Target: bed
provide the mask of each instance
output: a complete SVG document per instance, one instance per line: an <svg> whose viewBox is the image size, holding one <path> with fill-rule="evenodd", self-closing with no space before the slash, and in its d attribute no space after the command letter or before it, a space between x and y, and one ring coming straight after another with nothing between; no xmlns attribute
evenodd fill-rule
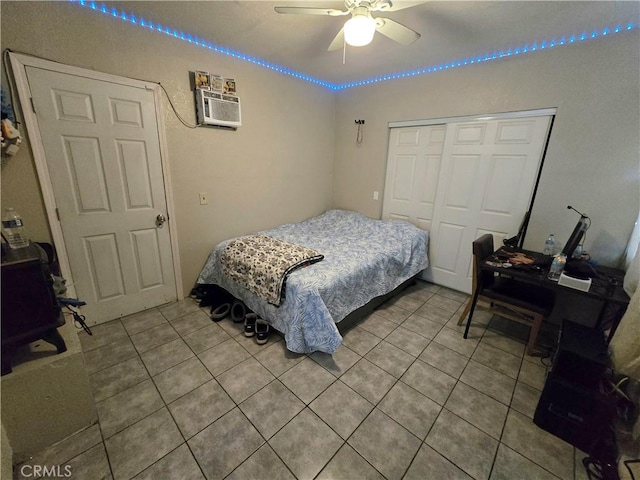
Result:
<svg viewBox="0 0 640 480"><path fill-rule="evenodd" d="M244 287L224 273L221 259L227 246L237 238L223 241L211 252L198 278L197 284L217 284L245 303L247 307L265 319L277 330L283 334L289 351L300 353L311 353L318 350L332 355L343 341L337 325L355 311L388 294L406 283L427 267L428 234L407 222L396 220L374 220L358 213L344 210L329 210L323 214L299 223L282 225L259 233L287 242L315 250L323 256L321 260L288 273L283 289L283 298L278 307Z"/></svg>

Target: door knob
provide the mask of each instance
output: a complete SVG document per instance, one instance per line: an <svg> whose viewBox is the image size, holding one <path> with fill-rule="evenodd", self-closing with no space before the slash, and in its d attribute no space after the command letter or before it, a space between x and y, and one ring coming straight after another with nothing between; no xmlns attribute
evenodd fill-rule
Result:
<svg viewBox="0 0 640 480"><path fill-rule="evenodd" d="M165 216L162 214L158 214L156 218L156 219L155 223L158 228L161 228L166 221L167 220Z"/></svg>

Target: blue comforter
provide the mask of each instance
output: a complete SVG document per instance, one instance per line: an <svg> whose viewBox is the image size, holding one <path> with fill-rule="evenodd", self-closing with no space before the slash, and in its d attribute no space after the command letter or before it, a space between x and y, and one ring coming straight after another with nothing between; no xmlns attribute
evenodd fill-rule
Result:
<svg viewBox="0 0 640 480"><path fill-rule="evenodd" d="M230 239L219 244L210 255L198 278L198 283L219 285L244 302L252 310L270 322L273 327L284 334L287 347L291 352L304 353L318 351L333 354L343 340L335 324L350 313L376 297L387 293L428 266L427 252L428 234L407 222L392 220L374 220L354 212L339 210L330 210L321 215L299 223L283 225L260 233L316 250L325 256L322 261L290 273L286 281L285 298L279 307L272 305L239 285L222 273L220 258L222 251Z"/></svg>

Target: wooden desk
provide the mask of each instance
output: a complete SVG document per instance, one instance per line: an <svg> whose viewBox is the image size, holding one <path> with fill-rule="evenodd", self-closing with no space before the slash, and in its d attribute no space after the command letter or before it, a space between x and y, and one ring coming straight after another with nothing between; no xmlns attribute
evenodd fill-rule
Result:
<svg viewBox="0 0 640 480"><path fill-rule="evenodd" d="M630 300L623 287L624 270L602 266L592 266L595 272L590 289L586 292L561 285L556 281L548 280L549 265L552 257L528 250L501 247L481 263L481 270L491 271L500 275L509 276L520 281L545 287L560 292L571 292L583 296L601 301L602 305L598 314L596 328L603 328L606 319L611 325L607 341L609 342L616 330L621 319L625 312ZM506 261L509 256L518 252L529 256L537 262L532 265L513 265ZM606 312L611 309L611 318L607 319Z"/></svg>

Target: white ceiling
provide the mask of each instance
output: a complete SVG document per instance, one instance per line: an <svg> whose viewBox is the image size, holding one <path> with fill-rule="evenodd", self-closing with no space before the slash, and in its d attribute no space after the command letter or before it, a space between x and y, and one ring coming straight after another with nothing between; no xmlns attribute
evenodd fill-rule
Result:
<svg viewBox="0 0 640 480"><path fill-rule="evenodd" d="M409 2L418 5L393 12L375 12L374 16L387 16L421 33L421 39L408 46L400 45L377 33L369 47L347 47L345 65L342 50L328 53L327 48L348 17L337 17L310 15L281 15L274 12L274 6L299 6L344 9L342 1L274 1L127 1L105 2L121 11L201 38L218 46L228 48L333 84L357 81L386 74L417 69L506 50L535 42L556 40L613 27L620 25L625 28L631 21L636 29L640 21L639 2L635 1L441 1ZM401 0L393 3L406 3Z"/></svg>

